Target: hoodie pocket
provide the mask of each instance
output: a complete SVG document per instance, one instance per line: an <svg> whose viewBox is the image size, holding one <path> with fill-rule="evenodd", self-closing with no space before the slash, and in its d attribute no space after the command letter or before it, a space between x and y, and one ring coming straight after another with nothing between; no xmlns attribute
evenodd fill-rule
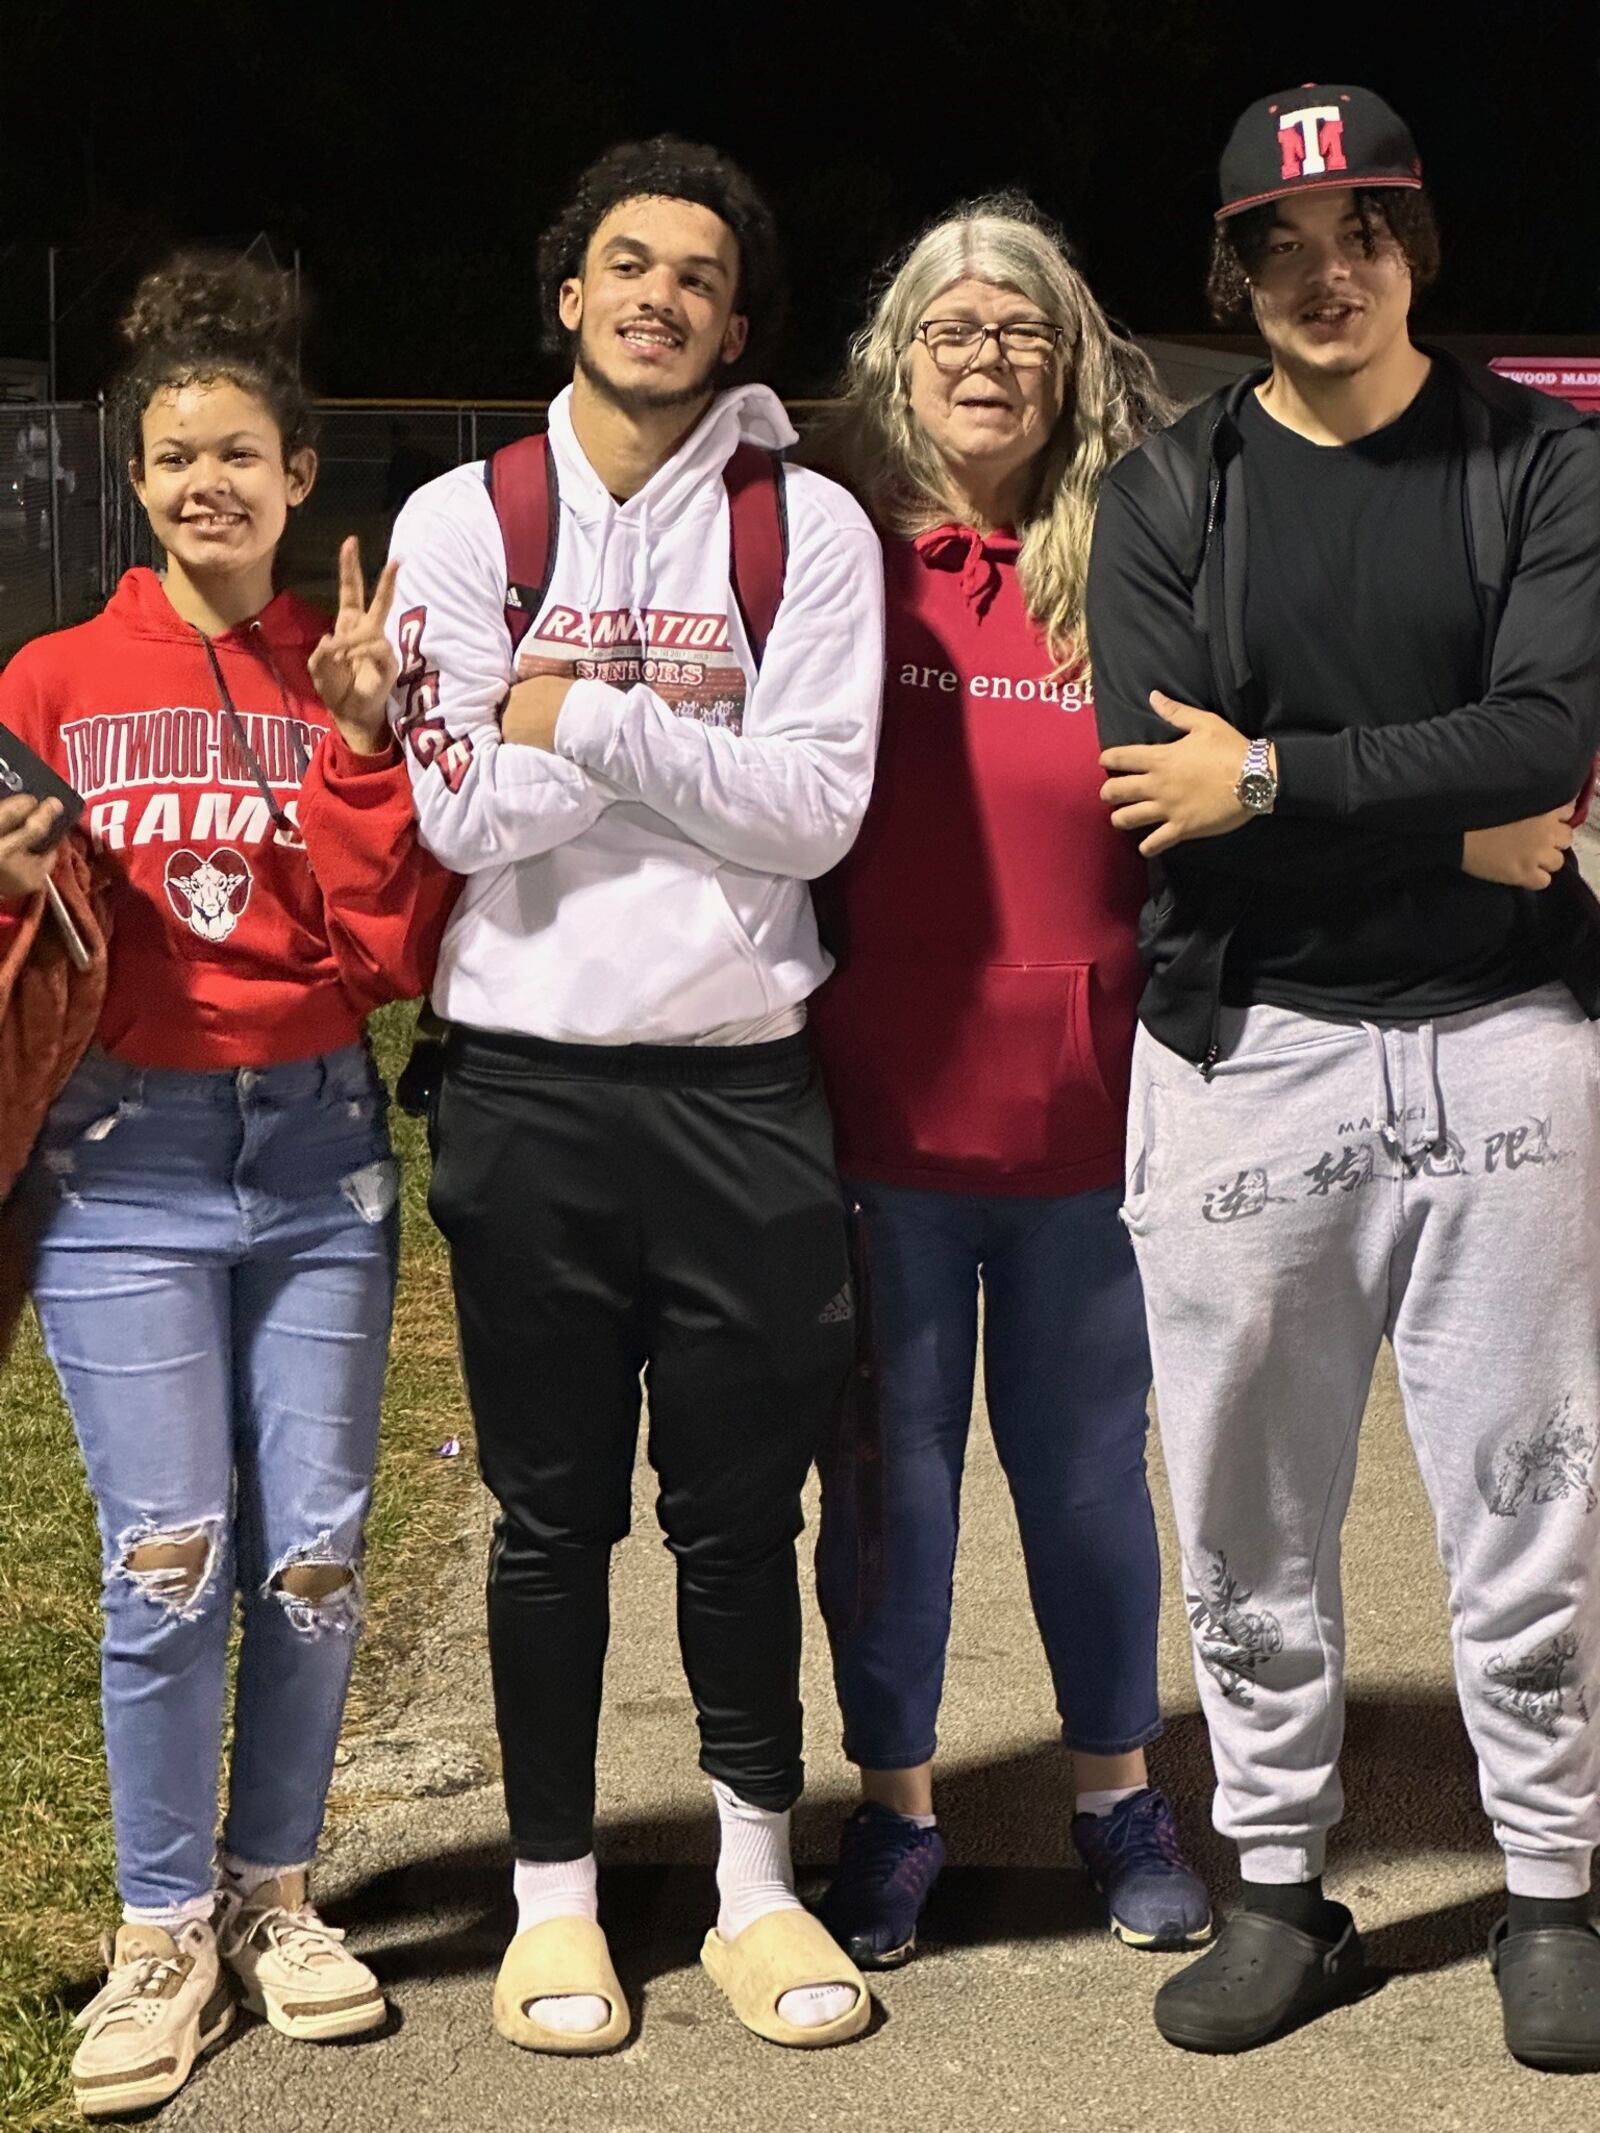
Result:
<svg viewBox="0 0 1600 2133"><path fill-rule="evenodd" d="M1121 1147L1122 1120L1100 1059L1092 1015L1094 965L1086 963L948 966L854 955L821 996L817 1018L832 1100L840 1117L845 1159L983 1171L1020 1178L1113 1154Z"/></svg>

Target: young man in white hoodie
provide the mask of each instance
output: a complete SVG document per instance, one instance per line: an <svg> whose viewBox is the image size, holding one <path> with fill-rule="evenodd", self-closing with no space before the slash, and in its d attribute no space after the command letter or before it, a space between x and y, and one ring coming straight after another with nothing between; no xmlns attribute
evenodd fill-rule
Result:
<svg viewBox="0 0 1600 2133"><path fill-rule="evenodd" d="M540 249L548 324L576 372L550 409L551 565L529 623L482 465L459 468L417 491L396 522L401 708L424 843L467 882L444 944L432 1000L449 1027L433 1122L432 1212L450 1243L464 1363L484 1476L501 1507L490 1567L489 1628L520 1919L495 1992L500 2031L530 2049L594 2052L623 2043L630 2020L595 1914L594 1771L612 1546L626 1534L643 1373L661 1521L677 1564L679 1636L721 1824L718 1916L704 1959L748 2026L786 2044L828 2044L860 2032L870 2008L860 1975L794 1898L787 1819L802 1782L796 1541L802 1485L853 1361L852 1295L829 1121L804 1032L806 998L827 972L806 887L849 850L870 794L882 669L881 565L874 531L848 494L810 470L778 470L788 546L780 601L763 651L734 596L727 463L741 441L781 449L795 434L770 390L742 383L781 307L781 276L770 213L743 174L714 151L666 138L615 149L589 170Z"/></svg>

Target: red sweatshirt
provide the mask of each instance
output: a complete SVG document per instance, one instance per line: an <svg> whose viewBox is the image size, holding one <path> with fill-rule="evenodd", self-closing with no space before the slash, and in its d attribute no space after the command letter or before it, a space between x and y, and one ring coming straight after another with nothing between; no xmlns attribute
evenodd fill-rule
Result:
<svg viewBox="0 0 1600 2133"><path fill-rule="evenodd" d="M254 619L214 640L214 650L248 750L224 707L201 633L177 615L153 571L130 570L98 618L28 644L0 674L0 717L86 796L84 824L115 864L108 990L96 1041L132 1065L203 1070L269 1065L305 1058L354 1041L370 1008L425 991L458 883L420 849L405 764L394 746L374 757L355 756L338 737L310 681L306 658L328 625L296 596L281 593ZM14 917L0 904L0 952ZM252 752L271 793L277 820L249 759Z"/></svg>
<svg viewBox="0 0 1600 2133"><path fill-rule="evenodd" d="M1055 664L1026 613L1016 575L1017 540L949 525L910 541L885 540L888 671L875 789L859 842L830 884L842 949L840 967L812 1003L843 1173L890 1183L984 1194L1059 1195L1108 1186L1120 1178L1135 1008L1143 983L1135 927L1147 882L1135 842L1112 828L1098 794L1102 781L1093 708L1081 679L1051 679Z"/></svg>

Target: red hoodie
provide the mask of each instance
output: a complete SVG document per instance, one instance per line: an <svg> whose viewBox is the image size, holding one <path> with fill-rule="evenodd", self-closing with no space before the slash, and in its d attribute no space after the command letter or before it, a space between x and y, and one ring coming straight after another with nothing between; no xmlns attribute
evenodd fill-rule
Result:
<svg viewBox="0 0 1600 2133"><path fill-rule="evenodd" d="M1091 700L1080 678L1062 678L1022 603L1015 537L948 525L910 541L885 540L888 658L882 734L872 801L859 840L823 898L839 912L841 965L812 1003L843 1173L894 1184L1000 1195L1062 1195L1118 1182L1136 1005L1143 983L1135 926L1147 885L1135 842L1113 829L1098 795L1103 780Z"/></svg>
<svg viewBox="0 0 1600 2133"><path fill-rule="evenodd" d="M96 1041L130 1064L157 1068L228 1069L294 1061L354 1042L369 1009L425 991L458 883L420 849L407 774L398 749L357 757L340 740L310 681L306 660L328 623L293 594L280 594L255 618L212 641L247 749L224 705L201 632L178 617L153 571L130 570L98 618L28 644L0 674L0 717L86 796L85 824L116 867L107 994ZM0 953L15 917L0 905ZM269 808L251 753L273 798Z"/></svg>

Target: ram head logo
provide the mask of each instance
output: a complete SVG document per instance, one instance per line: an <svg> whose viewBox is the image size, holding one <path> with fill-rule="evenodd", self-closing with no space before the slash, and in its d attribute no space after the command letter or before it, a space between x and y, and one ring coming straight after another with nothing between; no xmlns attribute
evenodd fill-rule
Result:
<svg viewBox="0 0 1600 2133"><path fill-rule="evenodd" d="M231 846L220 846L204 859L190 848L179 848L168 860L165 872L166 894L173 910L203 941L220 942L231 936L248 902L252 883L251 872L242 854Z"/></svg>

